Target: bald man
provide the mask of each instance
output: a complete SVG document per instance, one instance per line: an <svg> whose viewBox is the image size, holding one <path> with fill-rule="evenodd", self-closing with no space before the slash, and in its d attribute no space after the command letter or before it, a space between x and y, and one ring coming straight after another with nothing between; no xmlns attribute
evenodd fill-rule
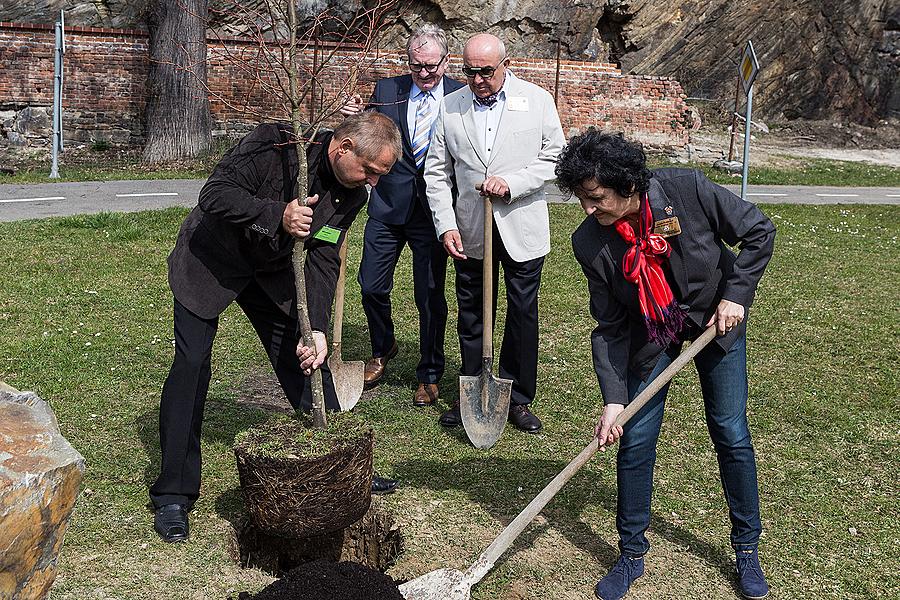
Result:
<svg viewBox="0 0 900 600"><path fill-rule="evenodd" d="M443 97L425 164L426 190L437 234L448 254L454 259L459 316L458 321L463 375L479 375L482 368L482 317L484 202L491 201L493 218L493 268L495 281L501 264L506 288L507 312L499 360L499 376L513 380L509 420L517 429L536 434L542 427L540 419L529 409L536 396L538 345L538 292L544 259L550 248L549 217L543 186L553 178L556 159L564 144L564 136L552 96L540 87L513 76L503 42L491 34L478 34L467 40L463 55L463 70L468 86ZM458 399L440 418L440 424L450 427L461 424ZM454 205L452 191L455 179L459 195Z"/></svg>

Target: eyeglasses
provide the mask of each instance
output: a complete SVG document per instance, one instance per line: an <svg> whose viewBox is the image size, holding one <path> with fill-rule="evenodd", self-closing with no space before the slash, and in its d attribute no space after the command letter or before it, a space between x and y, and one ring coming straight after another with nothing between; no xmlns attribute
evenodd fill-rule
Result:
<svg viewBox="0 0 900 600"><path fill-rule="evenodd" d="M435 64L430 64L408 63L411 72L416 73L420 72L424 69L427 73L431 74L435 73L444 61L446 58L446 54Z"/></svg>
<svg viewBox="0 0 900 600"><path fill-rule="evenodd" d="M469 78L473 78L477 75L479 75L484 79L490 79L506 58L496 65L497 66L473 67L464 65L461 70L465 76Z"/></svg>

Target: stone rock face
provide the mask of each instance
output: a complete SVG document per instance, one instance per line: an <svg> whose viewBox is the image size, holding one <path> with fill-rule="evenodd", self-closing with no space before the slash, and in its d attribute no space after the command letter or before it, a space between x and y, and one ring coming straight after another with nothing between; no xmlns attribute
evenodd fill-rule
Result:
<svg viewBox="0 0 900 600"><path fill-rule="evenodd" d="M18 393L4 385L0 387L0 598L46 598L57 572L56 562L85 468L84 458L74 450L60 433L55 416L48 404L32 393Z"/></svg>
<svg viewBox="0 0 900 600"><path fill-rule="evenodd" d="M22 147L34 145L48 145L52 132L52 112L49 107L29 106L19 110L0 110L0 146L5 145L16 147Z"/></svg>
<svg viewBox="0 0 900 600"><path fill-rule="evenodd" d="M146 10L147 0L130 1L126 0L0 0L0 21L53 24L58 20L61 9L65 11L65 25L93 27L120 28L145 28L142 24Z"/></svg>
<svg viewBox="0 0 900 600"><path fill-rule="evenodd" d="M410 0L400 20L383 32L382 47L402 46L410 30L423 20L438 23L448 31L452 52L461 52L463 42L474 32L488 31L503 38L511 55L521 57L555 58L559 41L563 58L619 63L625 73L670 76L680 81L688 96L714 99L730 106L733 102L737 63L746 41L752 38L762 69L755 92L755 112L763 118L838 118L871 126L880 119L900 118L900 1L891 0L747 0L737 3L726 0L568 0ZM69 23L95 26L144 28L143 16L147 1L0 0L0 21L53 22L64 4ZM314 10L328 5L342 15L371 0L301 0L301 9ZM211 27L227 25L228 12L219 10L227 0L210 0Z"/></svg>
<svg viewBox="0 0 900 600"><path fill-rule="evenodd" d="M454 51L459 52L465 39L474 32L489 31L504 39L512 56L556 57L556 40L560 40L563 58L618 63L625 73L669 76L678 80L689 97L699 97L733 104L738 62L746 40L751 39L762 67L754 92L755 114L771 119L804 117L809 119L840 118L870 126L880 119L900 118L900 2L893 0L747 0L738 4L727 0L610 0L593 2L526 0L415 0L397 37L402 39L417 20L416 15L439 23L450 32Z"/></svg>

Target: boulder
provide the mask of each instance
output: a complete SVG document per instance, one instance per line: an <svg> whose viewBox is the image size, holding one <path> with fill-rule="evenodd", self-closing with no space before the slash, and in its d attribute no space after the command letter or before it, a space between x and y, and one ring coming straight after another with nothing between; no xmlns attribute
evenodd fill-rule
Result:
<svg viewBox="0 0 900 600"><path fill-rule="evenodd" d="M47 598L57 571L57 559L83 476L85 460L61 434L54 413L48 404L33 393L16 391L0 381L0 598Z"/></svg>

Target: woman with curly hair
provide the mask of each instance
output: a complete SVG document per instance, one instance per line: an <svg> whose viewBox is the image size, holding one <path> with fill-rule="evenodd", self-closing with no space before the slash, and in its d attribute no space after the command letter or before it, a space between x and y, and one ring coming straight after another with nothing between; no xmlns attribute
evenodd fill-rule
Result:
<svg viewBox="0 0 900 600"><path fill-rule="evenodd" d="M747 422L746 317L760 279L773 252L775 229L770 220L754 205L715 185L698 171L685 169L647 170L642 145L593 129L573 138L560 157L555 171L560 188L578 197L587 217L571 237L574 252L588 281L591 314L598 324L591 334L593 361L605 407L595 431L602 446L620 443L617 456L617 523L620 556L610 572L597 583L594 593L603 600L619 600L644 570L644 555L651 547L645 535L650 521L653 470L668 384L622 428L613 424L623 408L677 356L684 341L695 339L705 327L715 326L719 337L694 358L700 380L708 429L715 449L731 521L731 544L735 550L740 589L746 599L764 598L769 591L756 554L761 530L755 457ZM738 246L737 256L728 246Z"/></svg>

